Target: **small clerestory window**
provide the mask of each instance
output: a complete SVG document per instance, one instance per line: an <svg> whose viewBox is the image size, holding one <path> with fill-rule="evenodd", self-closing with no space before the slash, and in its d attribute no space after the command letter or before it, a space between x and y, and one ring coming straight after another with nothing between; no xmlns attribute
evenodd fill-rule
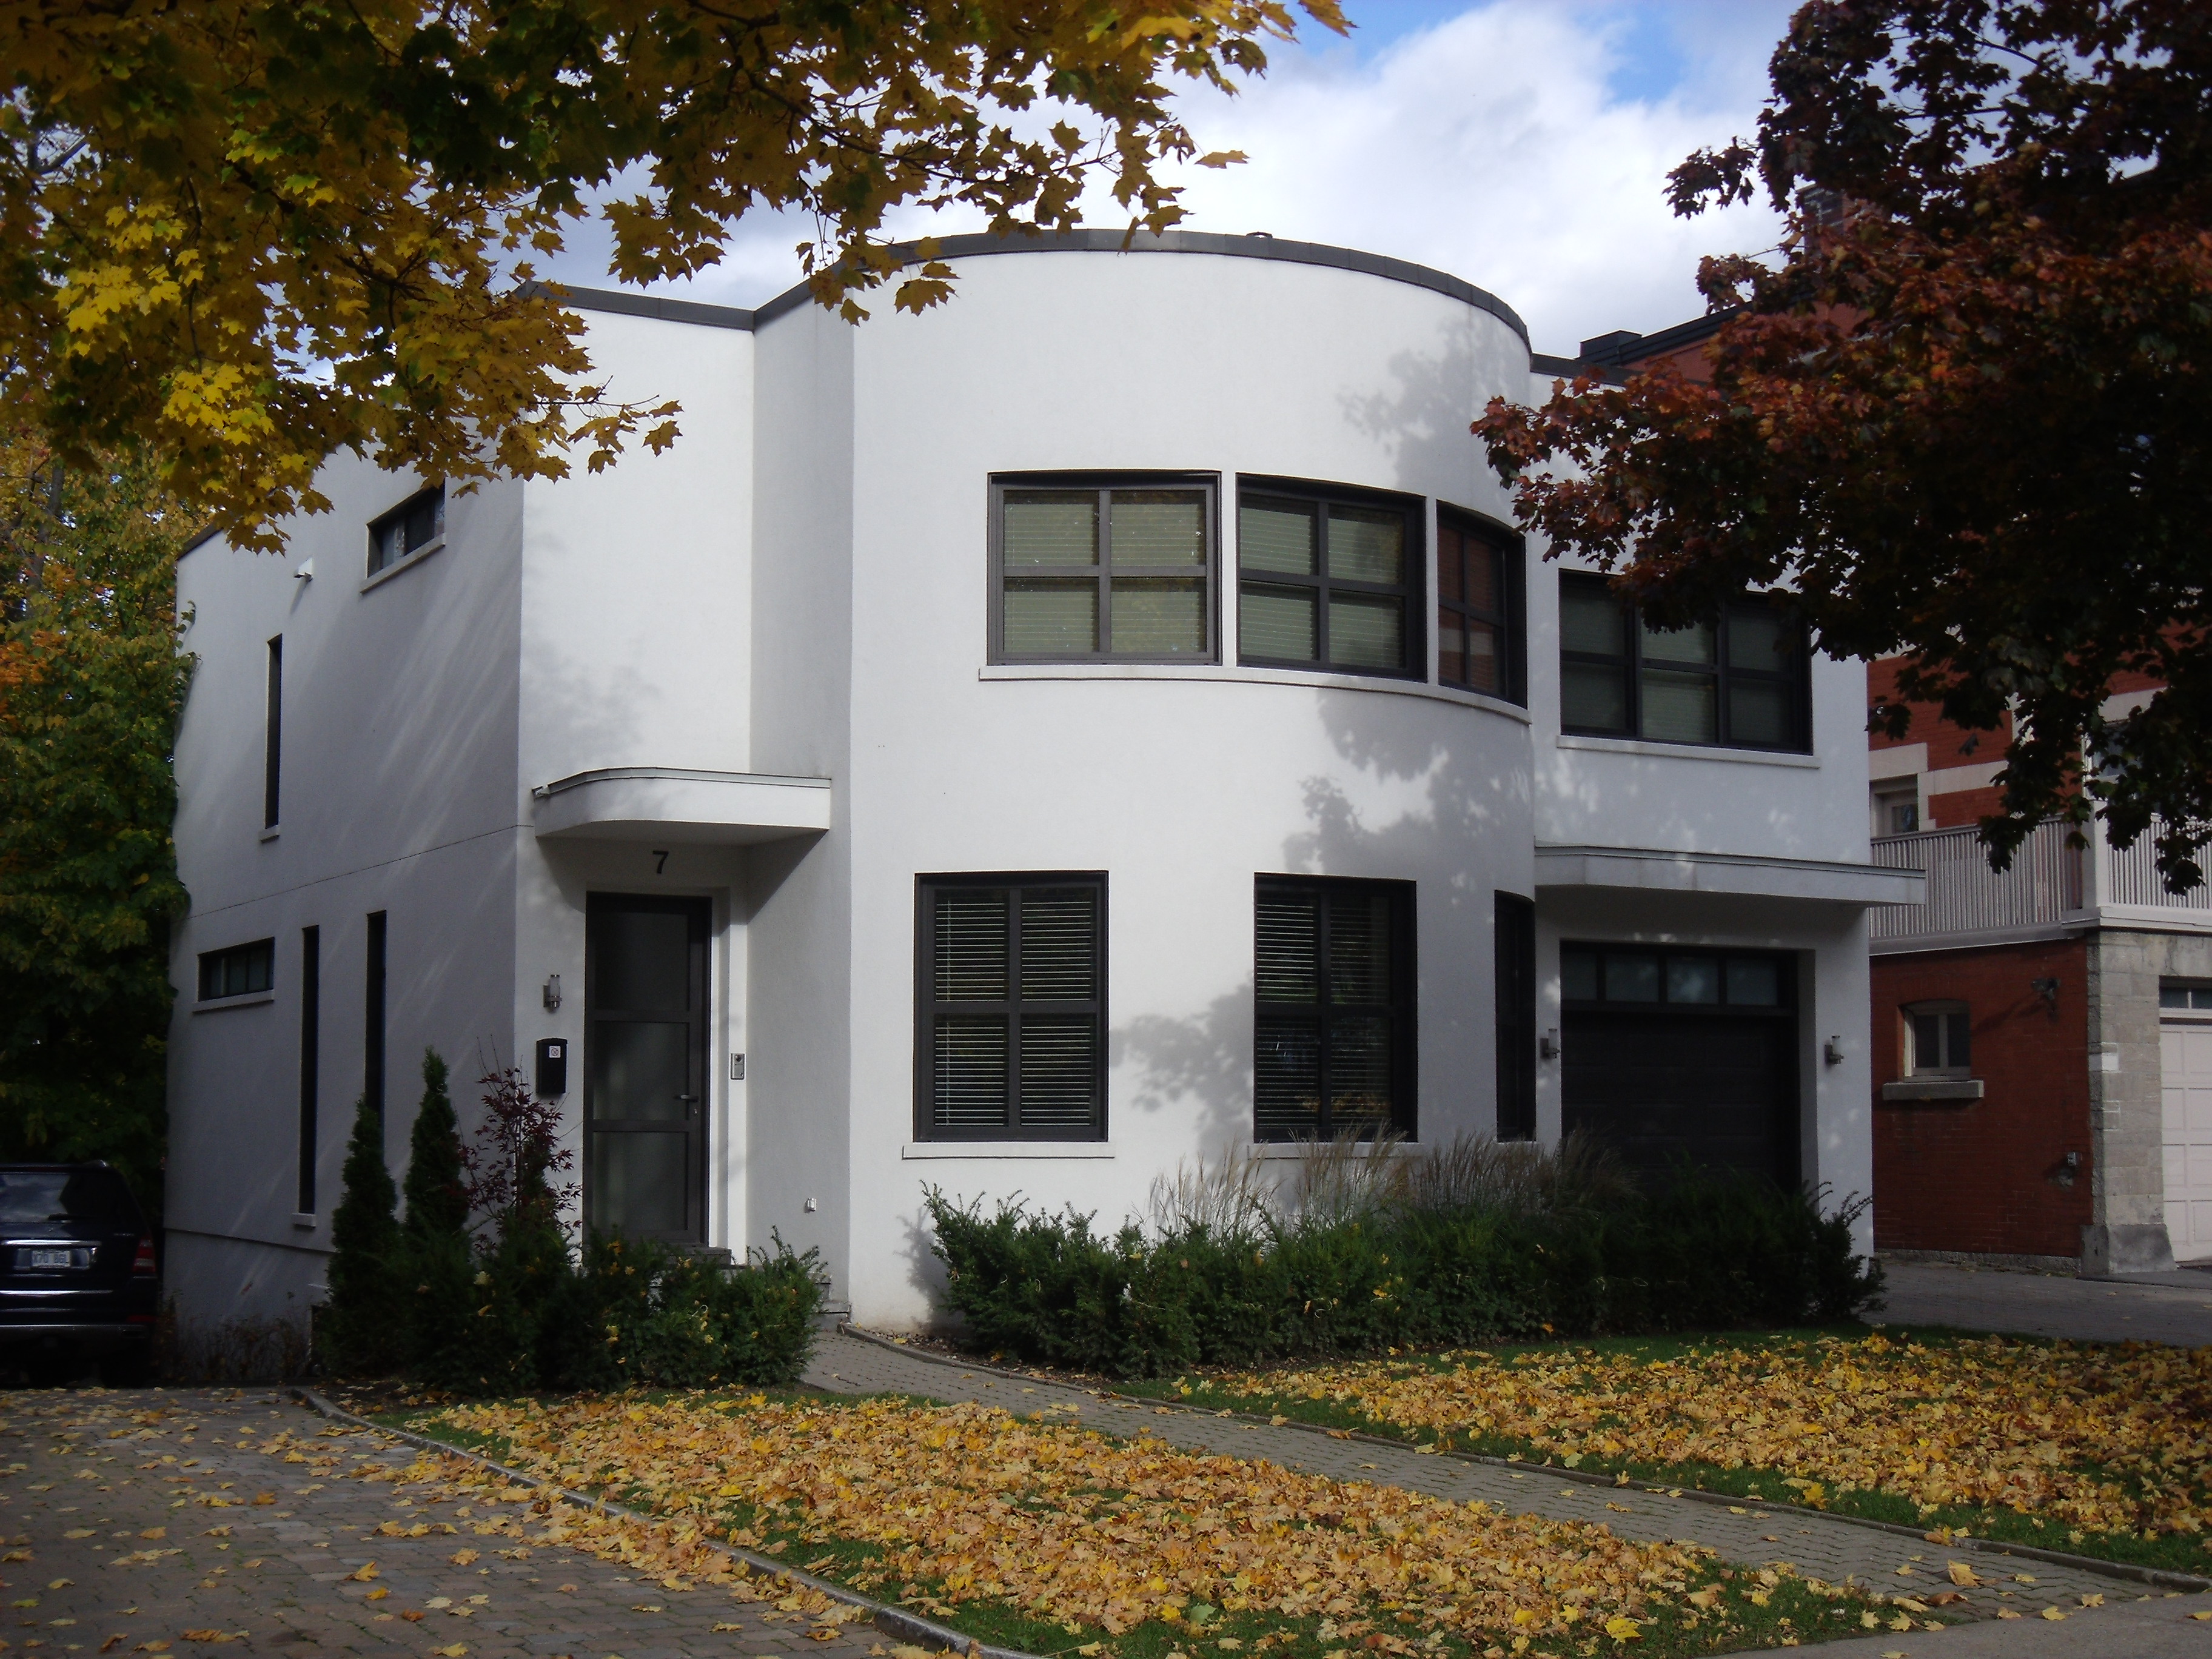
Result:
<svg viewBox="0 0 2212 1659"><path fill-rule="evenodd" d="M368 574L373 576L441 542L445 528L445 492L442 483L428 488L370 524Z"/></svg>
<svg viewBox="0 0 2212 1659"><path fill-rule="evenodd" d="M264 939L201 954L199 957L198 998L204 1001L270 991L273 987L274 939Z"/></svg>
<svg viewBox="0 0 2212 1659"><path fill-rule="evenodd" d="M1972 1073L1971 1016L1967 1005L1960 1001L1914 1003L1904 1009L1907 1077L1967 1079Z"/></svg>

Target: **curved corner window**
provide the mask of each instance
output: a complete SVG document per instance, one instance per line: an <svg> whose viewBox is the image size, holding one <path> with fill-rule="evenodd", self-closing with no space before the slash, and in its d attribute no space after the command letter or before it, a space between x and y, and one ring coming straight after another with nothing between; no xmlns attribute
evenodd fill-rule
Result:
<svg viewBox="0 0 2212 1659"><path fill-rule="evenodd" d="M1239 661L1248 665L1300 668L1413 678L1425 675L1425 643L1418 623L1423 513L1419 502L1394 496L1330 493L1295 484L1255 483L1241 490L1238 505Z"/></svg>
<svg viewBox="0 0 2212 1659"><path fill-rule="evenodd" d="M1809 655L1804 632L1780 595L1753 595L1729 602L1715 618L1670 630L1654 627L1599 574L1562 572L1559 587L1562 729L1569 732L1695 744L1800 751L1809 750Z"/></svg>
<svg viewBox="0 0 2212 1659"><path fill-rule="evenodd" d="M372 577L441 542L445 528L445 492L442 483L428 488L370 524L367 574Z"/></svg>
<svg viewBox="0 0 2212 1659"><path fill-rule="evenodd" d="M1437 520L1436 604L1438 631L1438 678L1441 683L1525 705L1525 611L1522 591L1522 548L1518 539L1467 515L1440 507Z"/></svg>
<svg viewBox="0 0 2212 1659"><path fill-rule="evenodd" d="M1214 557L1215 487L1211 477L1018 477L994 478L992 489L993 662L1210 662L1215 659Z"/></svg>
<svg viewBox="0 0 2212 1659"><path fill-rule="evenodd" d="M1966 1003L1954 1001L1931 1001L1910 1005L1902 1009L1907 1077L1966 1079L1972 1075L1971 1016Z"/></svg>

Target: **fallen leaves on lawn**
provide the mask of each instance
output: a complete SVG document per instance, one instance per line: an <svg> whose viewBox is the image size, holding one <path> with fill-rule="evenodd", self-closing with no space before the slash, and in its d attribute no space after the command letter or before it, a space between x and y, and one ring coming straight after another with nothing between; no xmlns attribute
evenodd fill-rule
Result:
<svg viewBox="0 0 2212 1659"><path fill-rule="evenodd" d="M2096 1532L2197 1533L2212 1526L2212 1348L2035 1345L1994 1338L1930 1347L1873 1334L1862 1338L1717 1346L1660 1358L1583 1349L1542 1350L1502 1361L1476 1350L1448 1356L1444 1369L1389 1358L1208 1378L1217 1398L1329 1402L1407 1430L1474 1440L1493 1437L1524 1442L1571 1466L1593 1457L1644 1465L1694 1463L1776 1472L1796 1501L1821 1508L1832 1494L1871 1489L1928 1505L2000 1506Z"/></svg>
<svg viewBox="0 0 2212 1659"><path fill-rule="evenodd" d="M1091 1625L1115 1636L1153 1618L1176 1624L1197 1603L1298 1616L1358 1617L1387 1601L1409 1617L1373 1645L1395 1653L1425 1631L1581 1633L1685 1594L1710 1555L1698 1546L1630 1542L1598 1526L1516 1516L1393 1487L1334 1481L1267 1463L1176 1450L1155 1440L1117 1441L1073 1425L1022 1419L980 1405L926 1408L894 1401L772 1403L757 1396L739 1408L672 1401L649 1409L617 1400L452 1407L440 1420L501 1443L505 1462L572 1487L601 1488L673 1520L707 1528L732 1512L753 1520L729 1535L756 1547L768 1530L796 1531L803 1543L860 1542L883 1552L873 1576L929 1608L981 1601L1016 1603L1032 1617Z"/></svg>

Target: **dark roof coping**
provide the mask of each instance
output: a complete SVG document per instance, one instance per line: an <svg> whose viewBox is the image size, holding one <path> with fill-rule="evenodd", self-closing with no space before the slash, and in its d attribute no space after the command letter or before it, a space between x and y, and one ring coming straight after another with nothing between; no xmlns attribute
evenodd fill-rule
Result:
<svg viewBox="0 0 2212 1659"><path fill-rule="evenodd" d="M1175 231L1125 239L1121 232L1095 229L1035 236L963 235L939 239L936 257L948 260L1003 254L1067 252L1192 253L1285 261L1371 275L1437 292L1497 317L1528 344L1527 325L1505 301L1461 278L1416 264L1353 250L1258 235L1243 236ZM811 289L801 282L753 310L554 283L532 283L523 291L550 297L576 308L740 330L751 330L811 302ZM896 250L909 264L919 258L911 244Z"/></svg>
<svg viewBox="0 0 2212 1659"><path fill-rule="evenodd" d="M1602 384L1616 386L1626 385L1626 376L1618 367L1583 357L1572 358L1539 353L1531 353L1530 371L1533 374L1551 375L1571 380L1584 375L1595 377Z"/></svg>
<svg viewBox="0 0 2212 1659"><path fill-rule="evenodd" d="M1581 342L1581 356L1589 362L1624 368L1668 355L1714 336L1723 325L1744 313L1741 306L1708 313L1647 336L1627 331L1617 331Z"/></svg>

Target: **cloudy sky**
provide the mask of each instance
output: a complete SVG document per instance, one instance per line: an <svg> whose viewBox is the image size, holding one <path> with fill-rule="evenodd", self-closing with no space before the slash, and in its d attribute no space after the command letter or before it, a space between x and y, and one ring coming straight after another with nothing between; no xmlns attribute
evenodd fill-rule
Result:
<svg viewBox="0 0 2212 1659"><path fill-rule="evenodd" d="M1252 230L1373 251L1444 269L1498 293L1526 318L1537 349L1571 354L1580 339L1622 327L1649 332L1701 312L1692 276L1703 253L1760 251L1774 242L1777 225L1762 206L1676 221L1661 195L1665 173L1692 149L1751 132L1765 87L1765 65L1795 0L1346 0L1356 31L1348 42L1310 26L1297 46L1272 49L1270 72L1232 98L1191 94L1185 116L1201 149L1243 149L1252 159L1224 172L1188 170L1186 228L1238 234ZM756 306L796 281L799 225L762 214L740 224L723 263L699 278L661 290L720 303ZM579 284L605 284L605 248L582 234L550 273ZM927 224L914 216L894 224L899 234L980 228L949 216ZM1121 228L1105 203L1092 222Z"/></svg>

